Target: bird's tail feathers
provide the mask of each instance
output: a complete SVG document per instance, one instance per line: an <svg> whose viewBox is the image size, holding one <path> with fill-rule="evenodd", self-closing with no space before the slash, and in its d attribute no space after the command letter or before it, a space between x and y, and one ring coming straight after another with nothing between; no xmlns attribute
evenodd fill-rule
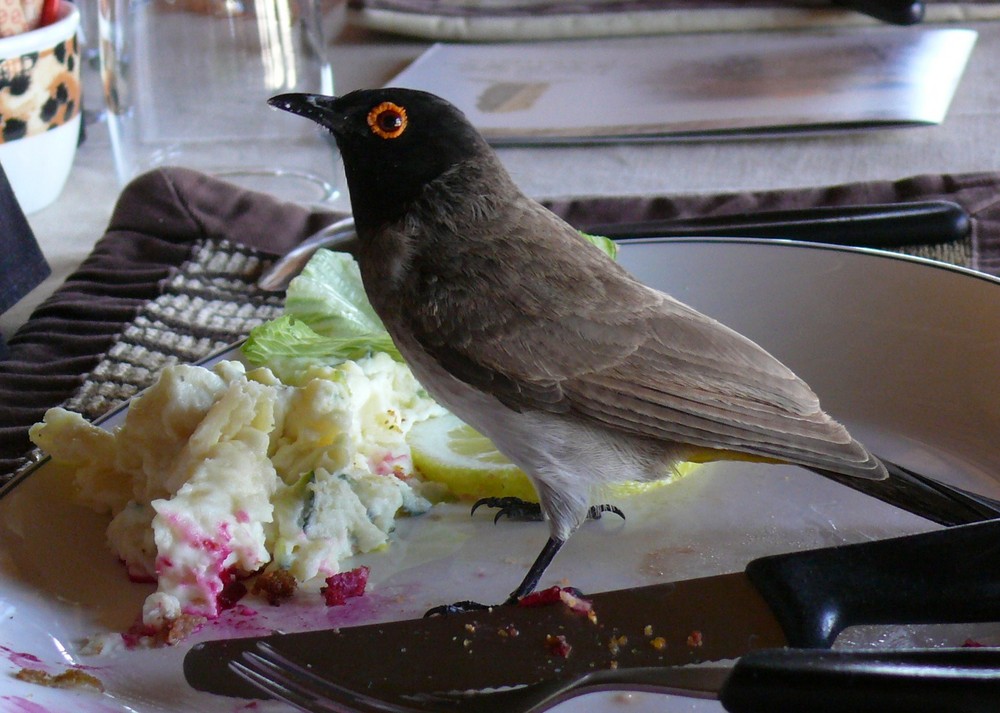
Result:
<svg viewBox="0 0 1000 713"><path fill-rule="evenodd" d="M888 477L877 480L854 477L822 468L810 467L816 473L897 507L942 525L950 526L1000 518L1000 501L995 500L930 478L883 459L879 459L886 471Z"/></svg>

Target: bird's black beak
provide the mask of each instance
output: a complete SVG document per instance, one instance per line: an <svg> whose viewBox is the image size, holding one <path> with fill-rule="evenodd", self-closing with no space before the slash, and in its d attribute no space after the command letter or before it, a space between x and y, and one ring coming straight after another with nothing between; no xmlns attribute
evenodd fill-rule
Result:
<svg viewBox="0 0 1000 713"><path fill-rule="evenodd" d="M346 119L343 111L337 111L337 97L315 94L293 93L279 95L268 99L268 104L273 107L308 118L335 133L342 127Z"/></svg>

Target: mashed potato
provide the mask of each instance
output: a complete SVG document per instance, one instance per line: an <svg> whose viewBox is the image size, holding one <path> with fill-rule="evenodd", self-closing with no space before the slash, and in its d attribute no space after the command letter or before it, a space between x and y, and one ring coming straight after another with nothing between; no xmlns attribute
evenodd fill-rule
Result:
<svg viewBox="0 0 1000 713"><path fill-rule="evenodd" d="M384 546L398 513L419 513L431 507L416 479L405 436L412 423L444 413L413 378L407 367L382 352L332 367L313 367L293 386L282 383L265 367L248 372L240 362L223 361L211 368L184 365L166 368L155 385L133 402L121 427L110 433L61 408L51 409L31 431L31 439L56 461L72 466L81 503L112 516L107 531L108 543L135 580L157 582L157 591L146 599L142 615L144 625L156 630L183 615L217 617L220 595L227 581L267 568L285 568L300 582L337 573L344 558Z"/></svg>

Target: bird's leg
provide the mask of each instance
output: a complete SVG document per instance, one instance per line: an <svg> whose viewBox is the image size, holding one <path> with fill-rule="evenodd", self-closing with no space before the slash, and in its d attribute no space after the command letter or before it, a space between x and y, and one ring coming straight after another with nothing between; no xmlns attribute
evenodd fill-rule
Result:
<svg viewBox="0 0 1000 713"><path fill-rule="evenodd" d="M547 568L563 545L565 540L550 537L520 584L510 595L503 605L515 605L519 600L533 591ZM466 600L452 604L437 606L427 611L424 616L426 617L488 609L492 607L470 600Z"/></svg>
<svg viewBox="0 0 1000 713"><path fill-rule="evenodd" d="M543 574L566 541L554 537L550 537L518 587L509 596L504 604L516 604L520 599L534 591Z"/></svg>
<svg viewBox="0 0 1000 713"><path fill-rule="evenodd" d="M487 497L479 499L473 504L471 512L473 515L479 507L484 506L498 509L494 519L494 523L498 522L502 517L524 521L541 521L543 516L540 504L515 497L508 496L506 497ZM619 516L624 520L625 516L621 509L611 504L602 504L589 507L587 518L595 520L600 519L603 513L610 512Z"/></svg>

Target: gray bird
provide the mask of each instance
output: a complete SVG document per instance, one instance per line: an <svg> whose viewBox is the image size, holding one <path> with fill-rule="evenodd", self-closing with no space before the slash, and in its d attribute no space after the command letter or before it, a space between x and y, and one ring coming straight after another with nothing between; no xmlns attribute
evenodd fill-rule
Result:
<svg viewBox="0 0 1000 713"><path fill-rule="evenodd" d="M887 467L822 410L817 396L801 379L754 342L665 294L643 285L568 224L520 191L494 152L459 110L438 96L407 89L358 90L339 98L298 94L271 98L271 105L310 118L331 131L342 154L359 241L358 258L367 295L414 374L435 399L488 438L532 479L551 532L548 542L509 602L530 593L558 550L588 516L592 486L627 480L647 481L665 477L678 462L741 459L802 465L844 482L885 480ZM985 517L978 501L938 521L969 521ZM875 485L876 496L890 500L910 474L903 472L885 486ZM939 497L932 485L929 509L936 515L940 499L954 505L951 493ZM918 511L909 494L895 498L907 509ZM916 475L917 489L926 497L927 481Z"/></svg>

